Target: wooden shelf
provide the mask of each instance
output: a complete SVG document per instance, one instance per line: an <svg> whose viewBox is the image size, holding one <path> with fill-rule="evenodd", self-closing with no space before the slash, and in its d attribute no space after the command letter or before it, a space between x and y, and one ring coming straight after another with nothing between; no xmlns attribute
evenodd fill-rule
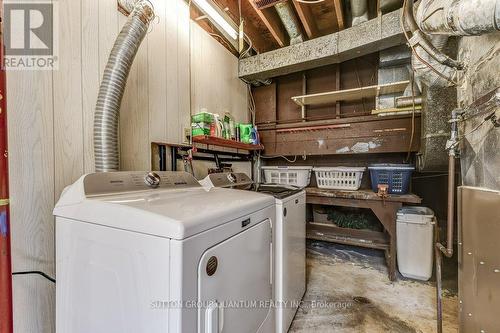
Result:
<svg viewBox="0 0 500 333"><path fill-rule="evenodd" d="M385 233L376 231L351 229L347 228L341 228L331 224L311 222L307 222L307 238L309 239L332 242L341 244L358 246L368 248L383 250L388 250L390 241L388 236Z"/></svg>
<svg viewBox="0 0 500 333"><path fill-rule="evenodd" d="M334 91L329 92L305 95L292 97L293 101L300 106L313 105L327 104L345 101L351 101L360 100L364 98L368 98L377 97L381 95L403 92L409 84L409 81L402 81L400 82L392 83L388 84L371 86L359 88Z"/></svg>
<svg viewBox="0 0 500 333"><path fill-rule="evenodd" d="M251 151L262 150L265 148L261 143L260 145L248 144L231 140L224 139L219 137L205 136L193 136L193 142L203 144L214 146L229 148L244 150Z"/></svg>
<svg viewBox="0 0 500 333"><path fill-rule="evenodd" d="M408 204L420 204L423 200L415 194L403 194L399 195L391 194L384 198L383 199L370 189L362 189L355 191L324 189L322 189L315 187L306 187L307 203L318 204L324 204L321 200L321 198L325 198L333 200L357 200L381 202L396 202Z"/></svg>

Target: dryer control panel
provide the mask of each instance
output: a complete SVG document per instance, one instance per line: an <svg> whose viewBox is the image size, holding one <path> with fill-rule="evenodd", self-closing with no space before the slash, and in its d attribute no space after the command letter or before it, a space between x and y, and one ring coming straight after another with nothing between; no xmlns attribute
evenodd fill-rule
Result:
<svg viewBox="0 0 500 333"><path fill-rule="evenodd" d="M200 187L199 183L191 174L184 172L147 172L147 171L132 172L111 172L95 173L86 175L83 182L85 195L88 197L93 196L107 195L111 194L160 189L171 189L193 187Z"/></svg>
<svg viewBox="0 0 500 333"><path fill-rule="evenodd" d="M254 184L253 183L252 179L244 173L215 173L208 176L208 177L214 187L231 187L246 186Z"/></svg>

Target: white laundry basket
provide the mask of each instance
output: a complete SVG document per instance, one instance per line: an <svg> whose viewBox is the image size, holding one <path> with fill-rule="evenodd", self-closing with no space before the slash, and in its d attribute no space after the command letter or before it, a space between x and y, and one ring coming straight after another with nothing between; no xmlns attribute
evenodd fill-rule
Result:
<svg viewBox="0 0 500 333"><path fill-rule="evenodd" d="M433 230L435 223L435 218L434 213L431 209L424 207L402 207L397 214L397 258L399 270L404 277L426 281L430 279L432 275L433 265Z"/></svg>
<svg viewBox="0 0 500 333"><path fill-rule="evenodd" d="M279 184L284 185L293 185L299 187L306 187L309 185L311 174L313 168L308 166L266 166L260 168L264 171L265 181L267 183Z"/></svg>
<svg viewBox="0 0 500 333"><path fill-rule="evenodd" d="M315 173L318 187L328 189L351 190L357 190L360 188L363 174L366 168L360 167L319 167L314 169Z"/></svg>

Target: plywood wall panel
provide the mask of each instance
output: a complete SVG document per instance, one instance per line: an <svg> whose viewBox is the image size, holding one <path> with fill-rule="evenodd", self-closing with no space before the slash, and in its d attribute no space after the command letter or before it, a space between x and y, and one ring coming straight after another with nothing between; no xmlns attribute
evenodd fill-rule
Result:
<svg viewBox="0 0 500 333"><path fill-rule="evenodd" d="M84 170L83 137L82 86L82 69L81 52L82 48L81 37L82 26L81 17L81 0L59 1L59 43L64 46L59 49L59 69L53 72L54 141L61 144L54 144L55 159L54 163L55 187L55 200L57 201L64 187L78 179L82 175Z"/></svg>
<svg viewBox="0 0 500 333"><path fill-rule="evenodd" d="M99 43L95 43L96 36L99 36L99 0L87 0L81 2L81 21L82 25L81 34L81 58L82 64L81 68L82 78L82 102L83 124L83 147L84 173L89 173L94 171L95 167L93 149L93 128L94 114L98 93L98 89L102 75L100 71L100 60Z"/></svg>
<svg viewBox="0 0 500 333"><path fill-rule="evenodd" d="M223 115L225 111L231 112L237 122L247 122L250 120L248 112L247 95L247 86L238 78L237 67L238 60L231 53L212 38L200 27L192 21L191 26L191 86L192 112L197 113L204 107L210 112ZM218 58L218 62L213 60Z"/></svg>
<svg viewBox="0 0 500 333"><path fill-rule="evenodd" d="M42 270L52 275L55 271L54 262L54 227L52 215L55 195L54 163L53 106L52 73L48 71L39 72L13 71L7 74L7 97L9 142L10 196L12 259L13 271L32 270ZM17 332L53 332L54 316L54 301L46 291L51 286L47 281L41 282L35 277L25 277L17 276L13 278L14 316L14 327ZM37 304L43 304L48 307L42 312L37 309Z"/></svg>
<svg viewBox="0 0 500 333"><path fill-rule="evenodd" d="M166 1L167 8L166 11L166 18L165 18L167 26L166 43L167 49L166 58L167 82L166 93L167 103L166 126L166 136L164 141L171 143L177 142L178 138L179 115L178 110L180 109L179 102L179 95L180 91L177 83L179 80L179 72L177 67L178 63L178 24L179 20L178 9L179 6L178 1Z"/></svg>
<svg viewBox="0 0 500 333"><path fill-rule="evenodd" d="M151 54L148 64L148 85L149 91L148 95L150 96L148 105L149 113L149 137L152 142L161 142L167 138L167 119L166 115L167 105L167 64L167 44L166 42L168 25L166 21L167 15L167 2L162 0L158 0L153 2L156 12L162 19L158 19L158 24L154 26L151 32L148 36L148 54Z"/></svg>
<svg viewBox="0 0 500 333"><path fill-rule="evenodd" d="M190 85L191 79L190 77L191 73L190 67L191 63L190 44L190 34L191 29L190 24L190 15L189 8L186 2L182 1L177 1L178 9L177 13L178 17L178 32L177 36L178 54L178 61L177 65L178 75L178 115L177 142L180 143L184 143L184 128L190 128L191 119L190 117L191 111L191 89ZM223 60L211 58L211 61L218 63ZM212 39L208 34L205 34L205 38ZM205 89L210 89L208 85Z"/></svg>
<svg viewBox="0 0 500 333"><path fill-rule="evenodd" d="M62 189L83 174L94 171L93 142L93 120L99 86L111 49L126 18L118 12L116 0L59 0L59 21L60 67L58 71L7 72L7 92L9 116L9 153L13 264L13 270L41 270L54 277L54 221L52 211ZM194 54L197 68L194 72L204 84L191 87L191 46L197 42L190 43L190 22L187 4L182 0L153 0L159 20L153 24L136 57L123 100L120 123L121 151L121 167L126 170L144 170L150 168L151 141L182 143L185 128L189 126L191 109L191 93L203 92L204 100L215 101L212 96L216 96L218 105L241 111L241 119L245 119L246 109L245 85L237 78L237 59L203 31L195 35L201 45L208 45L206 53ZM53 284L39 276L14 276L14 323L16 332L51 333L55 331L55 292ZM220 86L212 86L214 76L223 78ZM209 76L204 68L204 64L213 64Z"/></svg>

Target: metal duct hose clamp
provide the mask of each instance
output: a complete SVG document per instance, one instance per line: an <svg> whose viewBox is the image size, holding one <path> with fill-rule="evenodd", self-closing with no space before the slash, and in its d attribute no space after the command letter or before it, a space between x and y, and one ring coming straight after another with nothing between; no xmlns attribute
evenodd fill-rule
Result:
<svg viewBox="0 0 500 333"><path fill-rule="evenodd" d="M120 107L130 70L140 45L147 34L150 23L155 16L153 7L149 1L145 0L136 1L127 21L117 38L113 47L106 66L100 88L95 111L94 122L94 142L95 164L96 172L102 172L117 171L119 168L119 141L118 132ZM130 9L130 1L127 1L125 9Z"/></svg>

